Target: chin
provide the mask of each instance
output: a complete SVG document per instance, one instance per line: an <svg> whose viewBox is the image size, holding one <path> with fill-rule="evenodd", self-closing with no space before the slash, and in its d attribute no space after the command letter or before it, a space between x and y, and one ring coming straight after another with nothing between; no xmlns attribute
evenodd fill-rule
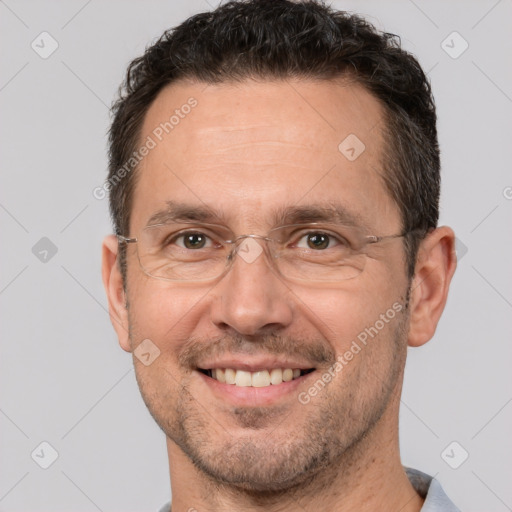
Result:
<svg viewBox="0 0 512 512"><path fill-rule="evenodd" d="M186 435L177 437L176 442L196 467L216 484L238 489L248 494L255 493L262 496L266 495L270 497L303 485L331 464L334 453L332 439L308 435L309 429L291 428L284 434L276 435L276 431L262 436L261 432L248 433L238 438L203 434L199 443L196 429L190 429L191 425L188 421L187 429L180 431Z"/></svg>

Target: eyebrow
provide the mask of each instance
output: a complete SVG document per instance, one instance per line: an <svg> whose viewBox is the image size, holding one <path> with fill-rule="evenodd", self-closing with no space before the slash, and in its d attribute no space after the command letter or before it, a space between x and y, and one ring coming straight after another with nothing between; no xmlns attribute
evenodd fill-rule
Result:
<svg viewBox="0 0 512 512"><path fill-rule="evenodd" d="M348 226L361 227L367 227L367 223L360 214L350 211L342 205L337 203L308 204L301 206L296 205L276 208L269 214L275 226L294 224L303 224L317 222L331 222ZM183 222L191 222L220 224L227 225L227 219L225 214L205 205L195 205L173 201L166 201L167 208L156 212L148 219L146 226L151 226L157 224L163 224Z"/></svg>

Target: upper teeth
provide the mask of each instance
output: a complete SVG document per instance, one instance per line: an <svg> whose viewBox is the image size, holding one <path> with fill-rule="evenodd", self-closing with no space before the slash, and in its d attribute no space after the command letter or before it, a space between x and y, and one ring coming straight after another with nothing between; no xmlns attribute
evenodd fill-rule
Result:
<svg viewBox="0 0 512 512"><path fill-rule="evenodd" d="M301 369L292 369L288 368L284 369L279 368L275 369L252 372L228 368L224 369L217 368L211 370L211 376L220 382L245 387L265 387L271 385L277 385L283 382L287 382L299 377L301 373Z"/></svg>

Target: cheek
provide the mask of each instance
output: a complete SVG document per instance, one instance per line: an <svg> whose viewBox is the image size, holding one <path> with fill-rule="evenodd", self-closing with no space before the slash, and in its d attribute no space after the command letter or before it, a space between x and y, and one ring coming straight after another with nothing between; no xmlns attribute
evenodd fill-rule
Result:
<svg viewBox="0 0 512 512"><path fill-rule="evenodd" d="M333 389L342 394L348 389L358 403L364 403L366 390L360 397L359 390L387 389L389 382L394 380L398 374L406 344L399 341L404 320L404 312L403 303L400 299L397 285L372 275L373 286L355 280L344 284L344 290L304 290L296 292L302 304L302 315L307 318L310 328L321 333L335 351L338 364L335 374L339 376Z"/></svg>
<svg viewBox="0 0 512 512"><path fill-rule="evenodd" d="M180 288L168 283L144 276L133 283L129 290L129 314L132 344L136 345L145 339L149 338L158 346L160 350L169 354L178 353L182 344L190 335L194 328L199 322L201 307L208 295L209 289L190 288L184 287Z"/></svg>
<svg viewBox="0 0 512 512"><path fill-rule="evenodd" d="M300 313L314 329L327 339L338 354L342 354L350 348L352 342L357 340L364 341L369 329L374 333L372 327L376 327L379 333L387 332L398 322L400 306L397 290L390 284L382 283L377 287L377 280L373 280L374 286L369 286L360 279L355 279L344 283L344 289L297 289L293 291L298 298Z"/></svg>

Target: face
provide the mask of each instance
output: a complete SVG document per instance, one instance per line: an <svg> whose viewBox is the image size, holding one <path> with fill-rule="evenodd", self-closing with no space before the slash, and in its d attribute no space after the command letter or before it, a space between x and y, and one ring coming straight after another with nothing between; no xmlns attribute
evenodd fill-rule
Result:
<svg viewBox="0 0 512 512"><path fill-rule="evenodd" d="M197 283L169 282L148 277L139 266L135 244L127 246L127 290L129 339L124 347L132 350L148 338L161 352L148 367L134 357L137 379L147 407L169 439L171 450L183 452L199 469L217 481L259 491L285 489L312 477L327 465L350 462L349 453L354 453L363 440L393 427L388 411L396 407L407 342L407 311L404 304L408 289L402 240L397 238L370 247L362 273L343 282L327 283L287 280L276 272L265 250L254 261L236 255L228 272L214 281ZM176 209L209 212L207 222L223 225L236 236L243 234L265 235L288 218L287 213L299 207L301 221L316 221L315 213L341 211L367 235L391 235L401 232L400 214L382 182L383 109L377 100L358 85L338 82L280 82L209 85L188 83L174 84L161 92L144 119L141 142L149 136L157 142L140 165L133 199L130 236L137 237L155 214ZM210 376L209 369L234 369L236 384L226 384ZM167 134L159 128L178 108L179 120ZM291 372L280 369L302 370L294 380L277 383ZM182 108L192 96L198 103L192 108ZM349 146L338 146L352 133ZM354 135L365 145L354 148ZM265 371L277 381L269 385ZM265 248L266 241L251 240Z"/></svg>

